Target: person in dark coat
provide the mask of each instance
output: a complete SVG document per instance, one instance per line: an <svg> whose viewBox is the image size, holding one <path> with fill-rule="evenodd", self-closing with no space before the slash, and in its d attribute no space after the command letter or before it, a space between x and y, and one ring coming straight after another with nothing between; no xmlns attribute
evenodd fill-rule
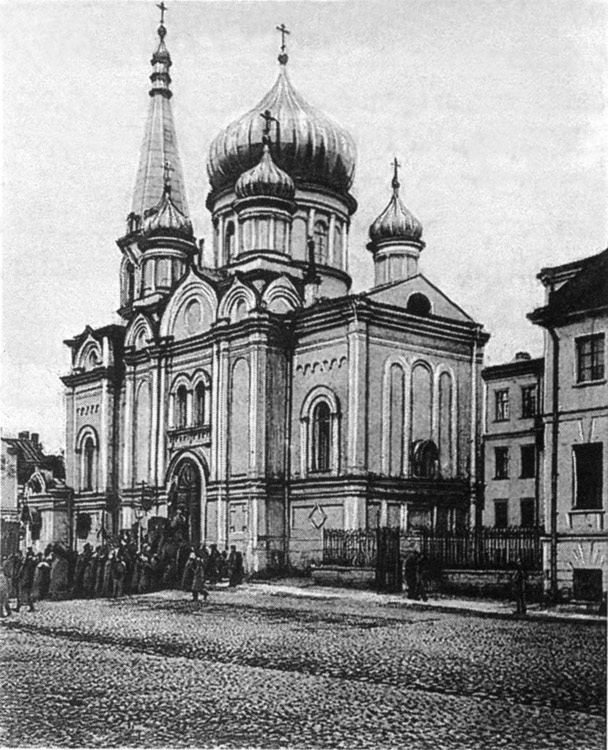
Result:
<svg viewBox="0 0 608 750"><path fill-rule="evenodd" d="M415 568L416 578L415 599L421 599L425 602L428 600L426 588L427 572L428 567L426 555L424 553L418 555L416 561L416 570Z"/></svg>
<svg viewBox="0 0 608 750"><path fill-rule="evenodd" d="M72 596L78 598L85 595L85 585L84 587L85 572L92 553L92 546L87 542L84 546L83 551L78 556L76 562L72 587Z"/></svg>
<svg viewBox="0 0 608 750"><path fill-rule="evenodd" d="M99 556L99 548L91 554L86 563L83 578L83 595L88 598L93 598L95 595L95 588L97 572L97 567Z"/></svg>
<svg viewBox="0 0 608 750"><path fill-rule="evenodd" d="M18 581L17 602L16 611L18 612L23 604L27 604L30 611L34 611L32 596L32 590L34 574L37 563L32 550L29 548L19 572Z"/></svg>
<svg viewBox="0 0 608 750"><path fill-rule="evenodd" d="M16 599L18 596L18 582L20 569L23 563L23 557L21 551L19 551L10 556L3 564L3 571L9 583L9 596Z"/></svg>
<svg viewBox="0 0 608 750"><path fill-rule="evenodd" d="M118 550L114 550L111 554L109 566L111 581L111 594L113 598L118 598L124 596L124 588L126 575L127 571L125 563Z"/></svg>
<svg viewBox="0 0 608 750"><path fill-rule="evenodd" d="M236 550L236 546L232 545L228 561L230 574L229 583L229 587L236 587L242 583L244 576L243 556L241 552Z"/></svg>
<svg viewBox="0 0 608 750"><path fill-rule="evenodd" d="M523 564L523 560L520 556L517 561L516 567L511 577L512 592L516 603L516 610L515 614L518 616L525 616L527 612L526 601L526 590L527 574Z"/></svg>
<svg viewBox="0 0 608 750"><path fill-rule="evenodd" d="M53 547L52 559L50 573L50 581L48 593L50 600L56 600L67 598L68 592L68 583L69 563L67 551L61 544L55 544Z"/></svg>
<svg viewBox="0 0 608 750"><path fill-rule="evenodd" d="M10 578L4 573L4 562L3 565L3 569L0 573L0 617L2 618L12 615L10 604Z"/></svg>
<svg viewBox="0 0 608 750"><path fill-rule="evenodd" d="M186 591L191 591L194 573L195 563L198 556L193 552L191 552L188 560L185 566L181 582L182 589Z"/></svg>
<svg viewBox="0 0 608 750"><path fill-rule="evenodd" d="M218 582L221 574L221 570L222 558L216 544L211 544L209 557L207 561L206 576L210 583L214 584Z"/></svg>
<svg viewBox="0 0 608 750"><path fill-rule="evenodd" d="M407 597L410 599L417 599L417 563L419 555L418 550L414 550L405 558L404 569L404 574L407 591Z"/></svg>
<svg viewBox="0 0 608 750"><path fill-rule="evenodd" d="M205 571L204 564L201 558L195 556L192 568L192 583L191 585L192 597L195 602L199 600L199 595L202 594L205 602L207 600L209 593L205 586Z"/></svg>
<svg viewBox="0 0 608 750"><path fill-rule="evenodd" d="M48 594L50 584L51 562L51 558L45 559L40 552L37 557L37 564L34 573L32 589L32 601L35 602L45 599Z"/></svg>

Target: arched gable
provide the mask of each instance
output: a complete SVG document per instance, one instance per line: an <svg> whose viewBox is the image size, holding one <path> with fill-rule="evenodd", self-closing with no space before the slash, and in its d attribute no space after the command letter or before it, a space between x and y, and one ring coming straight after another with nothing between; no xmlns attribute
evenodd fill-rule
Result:
<svg viewBox="0 0 608 750"><path fill-rule="evenodd" d="M93 336L89 334L81 346L75 360L75 367L87 371L100 367L103 363L103 357L101 345Z"/></svg>
<svg viewBox="0 0 608 750"><path fill-rule="evenodd" d="M133 319L128 328L125 339L125 346L130 347L134 347L137 351L145 348L153 342L154 338L153 328L148 318L142 312Z"/></svg>
<svg viewBox="0 0 608 750"><path fill-rule="evenodd" d="M173 336L177 341L201 334L209 329L216 318L217 304L217 296L212 286L191 271L174 293L162 317L160 327L160 337Z"/></svg>
<svg viewBox="0 0 608 750"><path fill-rule="evenodd" d="M205 385L205 387L209 388L211 384L211 377L207 370L199 369L192 375L191 380L192 384L194 388L201 382Z"/></svg>
<svg viewBox="0 0 608 750"><path fill-rule="evenodd" d="M226 318L233 322L241 319L244 310L247 314L257 306L257 296L254 290L239 279L235 277L231 287L221 300L218 310L218 318Z"/></svg>
<svg viewBox="0 0 608 750"><path fill-rule="evenodd" d="M194 447L178 452L171 460L167 468L165 475L165 484L168 490L176 477L181 464L185 460L190 459L196 464L199 469L203 486L207 483L209 476L209 461L205 450L198 447Z"/></svg>
<svg viewBox="0 0 608 750"><path fill-rule="evenodd" d="M326 400L330 407L332 414L339 414L339 401L334 391L325 385L317 385L307 395L303 401L300 413L300 418L303 419L307 418L316 404L319 400Z"/></svg>
<svg viewBox="0 0 608 750"><path fill-rule="evenodd" d="M293 284L285 275L272 281L266 288L263 294L262 301L266 305L267 309L275 313L286 313L301 306L301 300Z"/></svg>

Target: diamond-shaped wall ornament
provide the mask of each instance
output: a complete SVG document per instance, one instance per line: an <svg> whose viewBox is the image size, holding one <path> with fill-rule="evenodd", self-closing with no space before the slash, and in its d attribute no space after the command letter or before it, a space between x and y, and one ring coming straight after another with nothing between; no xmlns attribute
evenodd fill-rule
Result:
<svg viewBox="0 0 608 750"><path fill-rule="evenodd" d="M313 509L308 516L309 520L313 526L317 529L321 529L325 523L328 517L322 507L317 503Z"/></svg>

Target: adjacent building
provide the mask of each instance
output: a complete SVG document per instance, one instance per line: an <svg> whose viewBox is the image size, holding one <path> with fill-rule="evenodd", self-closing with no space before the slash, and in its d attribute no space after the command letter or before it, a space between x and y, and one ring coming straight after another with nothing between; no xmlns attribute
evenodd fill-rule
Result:
<svg viewBox="0 0 608 750"><path fill-rule="evenodd" d="M485 500L482 519L483 525L503 528L511 526L538 527L544 523L540 480L543 454L542 405L544 370L544 358L532 358L526 352L518 352L513 361L484 368L482 375L485 386L485 404L483 449L484 482Z"/></svg>
<svg viewBox="0 0 608 750"><path fill-rule="evenodd" d="M365 250L349 246L349 228L357 203L351 192L357 158L352 135L306 102L289 79L286 49L282 46L276 83L259 103L213 138L207 164L211 189L206 202L213 223L212 262L205 264L191 224L171 107L171 59L162 22L152 64L149 114L131 208L124 236L117 241L121 254L121 324L86 330L66 342L72 351L72 368L63 379L67 399L67 482L75 490L74 513L78 544L176 514L186 519L190 543L236 544L245 554L249 569L305 564L321 557L323 528L359 529L380 524L458 528L479 517L481 380L482 353L488 337L483 328L419 271L419 258L424 249L421 222L403 205L396 161L387 206L370 227L369 249L376 269L368 292L351 294L350 255Z"/></svg>
<svg viewBox="0 0 608 750"><path fill-rule="evenodd" d="M608 249L599 254L560 266L542 269L538 277L546 288L546 304L530 314L528 319L545 330L545 377L544 400L545 442L543 480L545 503L545 525L548 533L544 547L544 564L547 578L554 596L572 597L577 600L597 600L608 587L606 564L607 549L606 530L606 512L608 500L608 392L606 345L608 326Z"/></svg>

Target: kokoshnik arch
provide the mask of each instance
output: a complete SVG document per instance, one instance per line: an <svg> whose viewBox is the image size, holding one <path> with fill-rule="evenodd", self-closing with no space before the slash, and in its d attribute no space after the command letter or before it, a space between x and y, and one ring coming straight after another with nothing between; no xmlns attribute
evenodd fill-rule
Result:
<svg viewBox="0 0 608 750"><path fill-rule="evenodd" d="M204 266L191 224L171 105L171 58L165 42L167 29L161 20L152 65L149 111L126 233L116 242L122 254L120 324L86 330L65 343L72 349L72 370L63 379L67 394L67 482L75 489L74 514L89 514L90 536L78 540L80 546L97 538L101 529L114 533L129 528L142 517L142 498L148 498L146 519L185 516L190 543L236 544L244 551L250 571L285 564L303 566L321 557L323 527L353 529L384 525L454 527L478 521L481 366L487 333L417 269L423 248L422 225L401 201L398 162L394 162L389 204L370 226L368 249L374 261L374 284L364 294L350 294L349 255L349 225L358 204L351 193L357 152L351 134L305 101L289 79L284 25L277 82L255 107L220 131L210 145L207 167L211 189L206 202L213 224L213 264Z"/></svg>

